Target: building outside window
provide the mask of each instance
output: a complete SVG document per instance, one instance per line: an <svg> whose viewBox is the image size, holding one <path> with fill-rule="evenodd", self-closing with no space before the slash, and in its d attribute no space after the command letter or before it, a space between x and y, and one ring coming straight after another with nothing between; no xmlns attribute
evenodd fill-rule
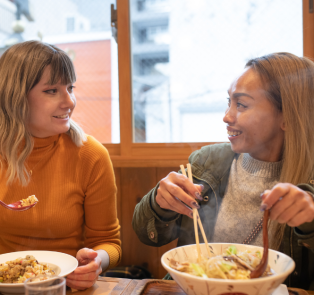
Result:
<svg viewBox="0 0 314 295"><path fill-rule="evenodd" d="M68 17L66 21L67 21L67 32L74 32L75 28L75 18L73 17Z"/></svg>
<svg viewBox="0 0 314 295"><path fill-rule="evenodd" d="M110 18L110 5L116 0L95 0L91 1L79 0L16 0L12 1L6 0L0 0L0 53L10 46L21 41L34 40L41 40L48 43L53 44L66 51L73 61L77 75L75 93L77 100L77 105L72 118L80 124L86 133L92 135L102 143L120 143L119 114L117 45L116 41L112 38ZM18 25L24 29L19 34L13 31L12 26L16 21L17 4L22 5L22 13ZM28 12L34 19L30 21L26 16Z"/></svg>
<svg viewBox="0 0 314 295"><path fill-rule="evenodd" d="M274 52L284 51L293 53L299 56L303 56L302 0L247 0L239 1L223 0L219 1L191 0L130 0L131 19L132 69L134 142L158 143L193 142L216 142L227 141L226 129L222 119L227 105L227 90L232 80L243 68L246 62L251 58Z"/></svg>

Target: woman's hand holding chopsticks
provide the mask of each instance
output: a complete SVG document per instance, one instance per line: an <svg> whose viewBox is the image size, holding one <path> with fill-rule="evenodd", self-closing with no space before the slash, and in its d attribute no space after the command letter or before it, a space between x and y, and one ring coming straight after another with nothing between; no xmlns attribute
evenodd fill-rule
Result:
<svg viewBox="0 0 314 295"><path fill-rule="evenodd" d="M168 176L161 180L157 193L156 200L161 208L171 210L179 213L184 214L193 219L196 243L197 247L198 257L198 262L202 261L202 256L200 247L198 231L197 226L199 226L202 235L206 246L208 257L212 257L212 254L208 244L205 232L199 215L197 209L201 208L195 200L194 197L202 201L201 192L204 186L200 185L193 184L192 172L191 165L187 163L188 176L183 165L180 165L182 175L174 172L171 172Z"/></svg>
<svg viewBox="0 0 314 295"><path fill-rule="evenodd" d="M171 210L181 214L187 215L188 217L193 218L193 214L192 209L194 208L198 209L199 206L195 199L202 200L201 194L203 187L202 185L193 184L187 177L178 173L172 172L161 180L157 192L156 201L161 208Z"/></svg>

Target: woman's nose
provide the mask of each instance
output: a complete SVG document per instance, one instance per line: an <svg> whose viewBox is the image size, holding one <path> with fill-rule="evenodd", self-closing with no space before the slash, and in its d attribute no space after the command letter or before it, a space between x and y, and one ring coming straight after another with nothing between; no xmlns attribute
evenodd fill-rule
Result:
<svg viewBox="0 0 314 295"><path fill-rule="evenodd" d="M225 117L224 115L223 121L228 124L234 124L236 119L236 117L231 107L228 107L225 112Z"/></svg>
<svg viewBox="0 0 314 295"><path fill-rule="evenodd" d="M67 91L66 90L63 94L62 105L63 108L69 108L71 109L75 107L76 102L74 94L70 93Z"/></svg>

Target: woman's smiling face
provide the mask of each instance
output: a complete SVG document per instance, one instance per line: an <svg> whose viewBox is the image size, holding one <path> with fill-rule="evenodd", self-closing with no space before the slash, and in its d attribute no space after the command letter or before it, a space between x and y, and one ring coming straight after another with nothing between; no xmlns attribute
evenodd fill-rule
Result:
<svg viewBox="0 0 314 295"><path fill-rule="evenodd" d="M228 137L231 143L232 150L237 153L248 153L254 158L261 161L265 161L274 162L280 160L282 153L284 138L284 123L282 114L267 97L265 88L258 74L252 68L246 68L242 74L232 83L229 89L229 103L223 121L227 123Z"/></svg>
<svg viewBox="0 0 314 295"><path fill-rule="evenodd" d="M76 101L73 91L73 84L64 85L59 82L55 85L49 85L48 82L50 78L50 66L47 66L44 71L40 81L32 88L27 97L29 105L29 118L27 124L31 134L35 137L43 138L67 132L70 127L70 118L75 107Z"/></svg>

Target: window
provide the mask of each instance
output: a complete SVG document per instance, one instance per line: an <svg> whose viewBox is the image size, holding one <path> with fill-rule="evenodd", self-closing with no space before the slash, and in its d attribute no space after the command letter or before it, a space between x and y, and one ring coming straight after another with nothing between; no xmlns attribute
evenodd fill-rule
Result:
<svg viewBox="0 0 314 295"><path fill-rule="evenodd" d="M86 133L92 135L102 143L120 143L118 82L117 42L112 38L110 18L110 4L116 0L95 0L91 1L79 0L25 0L25 5L31 13L34 21L30 21L25 17L26 13L21 15L21 20L25 30L18 34L12 31L12 25L16 20L16 5L8 0L0 0L0 54L10 45L26 40L41 40L48 43L53 44L66 51L73 61L77 75L75 94L77 99L77 105L72 118L77 121Z"/></svg>
<svg viewBox="0 0 314 295"><path fill-rule="evenodd" d="M130 0L130 11L133 103L133 142L157 143L178 142L214 142L227 141L226 129L222 119L227 105L227 90L232 80L250 58L274 52L286 51L303 56L302 0L291 1L281 0L207 1L148 0L140 1Z"/></svg>
<svg viewBox="0 0 314 295"><path fill-rule="evenodd" d="M176 13L180 16L184 11L176 9L169 9L169 2L172 7L183 2L187 4L214 3L218 6L217 1L203 1L155 0L160 4L158 10L155 5L155 10L148 15L149 11L145 5L146 1L122 0L117 0L118 22L119 31L118 36L119 50L118 54L119 64L119 90L121 125L121 145L105 145L109 150L114 167L174 167L186 162L189 154L204 145L214 143L214 139L207 135L199 143L197 138L192 138L190 142L183 142L188 139L180 132L175 132L181 136L182 141L171 139L167 130L160 128L151 142L147 140L147 120L145 120L145 108L136 106L145 103L144 98L157 89L152 90L151 85L145 85L140 92L137 84L150 82L155 70L155 78L167 78L171 72L173 58L180 58L171 54L175 36L168 35L169 39L154 45L159 56L152 60L143 53L151 44L146 41L144 22L148 19L155 22L158 15L158 21L163 20L162 26L172 27L171 13ZM299 17L299 22L293 25L297 32L302 31L303 24L303 34L294 40L292 36L293 32L287 23L288 40L294 41L299 48L292 52L302 55L302 46L304 55L314 58L314 43L312 37L314 33L314 15L309 8L309 0L303 0L303 20ZM216 104L216 108L220 107L221 111L225 111L227 93L227 89L234 75L227 73L230 78L223 89L222 104ZM187 33L197 35L202 42L207 33L203 30L200 22L197 30L182 30L183 34ZM280 6L276 0L277 6L275 11L278 16L287 14L285 9L287 5L293 5L294 1L283 1ZM244 57L240 60L234 57L239 69L242 69L247 58L263 54L263 52L252 52L250 56ZM185 116L184 122L188 119L189 114L193 109L189 109L189 105L185 105L176 110ZM157 117L169 113L165 111L152 107ZM234 42L218 48L225 50L240 45ZM295 12L300 15L302 11L302 2L298 1L298 6ZM193 74L198 75L196 69L201 71L204 64L193 67ZM136 32L141 25L142 38L138 38ZM182 76L187 73L193 80L190 69L182 71ZM268 49L264 47L265 52L280 50L273 47ZM160 141L161 136L168 136L169 141ZM166 87L160 87L159 90L166 95ZM142 73L151 72L150 77L146 77ZM260 15L265 16L268 8ZM230 1L227 3L239 3L239 1ZM136 65L143 64L143 70ZM183 80L183 86L190 81ZM273 1L265 1L271 6ZM174 130L175 126L169 124L170 128ZM229 7L225 7L226 10L234 11ZM212 130L220 126L213 125ZM274 9L270 15L274 17ZM224 42L225 35L221 34ZM276 39L272 33L272 40ZM192 20L186 15L187 20ZM222 141L227 141L226 136ZM193 4L192 9L196 10ZM250 1L240 1L246 3ZM293 18L297 17L293 13ZM160 57L160 52L164 53ZM136 97L136 93L141 94ZM147 68L151 68L150 72ZM221 120L221 117L216 119Z"/></svg>
<svg viewBox="0 0 314 295"><path fill-rule="evenodd" d="M67 31L68 33L73 32L74 32L75 28L75 19L74 17L70 17L68 18L67 19Z"/></svg>
<svg viewBox="0 0 314 295"><path fill-rule="evenodd" d="M0 38L4 38L6 34L9 34L12 30L12 24L15 20L15 16L16 8L14 5L12 5L6 1L0 1L0 16L1 14L0 23Z"/></svg>
<svg viewBox="0 0 314 295"><path fill-rule="evenodd" d="M77 0L57 0L51 1L30 0L33 5L34 23L22 16L26 29L21 35L24 40L39 39L57 45L67 51L74 62L78 75L76 94L78 103L74 118L84 129L87 133L93 135L108 147L114 167L173 167L186 162L188 154L209 142L226 141L226 137L219 138L209 132L220 128L224 129L218 135L225 135L225 129L216 123L221 121L221 117L226 105L227 88L234 75L227 66L231 64L241 70L248 58L273 51L285 50L302 55L302 44L304 55L314 58L314 14L309 12L309 0L303 0L303 35L302 31L302 0L245 1L139 0L97 0L93 1ZM11 25L15 18L16 7L10 0L0 0L0 9L4 6L6 10L0 10L0 55L5 49L5 44L13 41ZM119 53L115 40L111 37L110 16L110 4L117 2ZM74 32L67 33L66 19L71 16L75 18ZM279 22L263 36L266 24L282 17L285 19ZM226 59L221 62L221 69L217 68L217 62L211 56L217 56L222 51ZM198 123L199 119L199 125L210 127L203 128L201 133L194 132L198 127L190 124L191 121ZM257 44L263 44L269 36L273 42L270 47L264 46L253 47ZM208 18L200 18L199 11L208 13ZM212 9L206 9L200 5L213 5ZM238 9L236 5L244 5L244 9ZM209 79L212 70L216 76ZM294 6L289 22L284 22L292 12ZM240 21L234 21L234 14L238 17ZM119 69L119 90L118 87L118 67ZM227 72L220 71L228 68ZM240 34L242 29L246 33ZM208 53L208 58L203 54Z"/></svg>

